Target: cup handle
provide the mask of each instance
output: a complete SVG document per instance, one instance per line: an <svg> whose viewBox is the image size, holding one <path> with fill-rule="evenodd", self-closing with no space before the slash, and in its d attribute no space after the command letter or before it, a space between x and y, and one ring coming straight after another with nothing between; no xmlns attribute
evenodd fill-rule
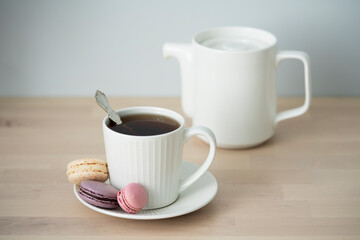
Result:
<svg viewBox="0 0 360 240"><path fill-rule="evenodd" d="M311 92L310 65L310 59L308 55L306 53L298 51L281 51L277 54L276 59L276 68L280 62L285 59L296 59L300 60L303 64L304 65L305 95L305 101L303 105L299 107L291 109L281 112L277 114L275 120L275 124L276 124L281 121L299 116L303 114L309 109L311 98Z"/></svg>
<svg viewBox="0 0 360 240"><path fill-rule="evenodd" d="M181 181L179 193L183 192L183 191L191 185L205 173L208 169L212 163L215 156L216 148L216 139L214 133L208 128L200 126L194 126L184 130L184 143L185 143L192 137L197 135L201 135L207 138L209 142L210 148L209 153L206 160L205 161L197 171L196 171L186 179Z"/></svg>

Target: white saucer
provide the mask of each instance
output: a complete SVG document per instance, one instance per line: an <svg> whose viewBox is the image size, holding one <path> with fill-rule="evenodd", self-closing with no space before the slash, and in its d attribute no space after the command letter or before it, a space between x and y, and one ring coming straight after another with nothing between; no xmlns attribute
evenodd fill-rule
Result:
<svg viewBox="0 0 360 240"><path fill-rule="evenodd" d="M214 176L208 171L202 176L196 182L180 194L177 200L172 204L163 208L151 210L143 210L136 214L129 214L123 211L120 207L116 209L112 210L105 209L94 206L88 203L81 199L78 193L79 189L78 185L74 185L74 192L79 201L88 207L98 212L108 215L116 217L131 219L146 220L161 219L174 217L183 215L197 210L203 207L209 203L215 196L218 189L218 185L216 180ZM182 165L181 178L185 178L197 170L199 167L198 165L185 161L183 161Z"/></svg>

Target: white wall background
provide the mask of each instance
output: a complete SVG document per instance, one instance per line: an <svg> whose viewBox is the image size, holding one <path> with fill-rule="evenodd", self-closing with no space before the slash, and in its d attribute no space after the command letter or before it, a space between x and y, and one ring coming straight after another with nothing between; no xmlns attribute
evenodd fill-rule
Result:
<svg viewBox="0 0 360 240"><path fill-rule="evenodd" d="M52 0L10 1L0 0L0 96L92 96L97 88L112 96L180 96L180 75L178 63L174 60L163 60L162 55L162 44L169 41L188 42L195 33L210 28L229 25L250 26L267 30L277 35L280 50L301 50L307 52L312 59L313 94L320 96L349 96L360 95L360 1L352 0L251 0L220 0L142 1L138 0L128 1L74 0L56 1ZM295 96L303 94L302 65L295 61L288 61L281 64L278 76L278 95L291 95Z"/></svg>

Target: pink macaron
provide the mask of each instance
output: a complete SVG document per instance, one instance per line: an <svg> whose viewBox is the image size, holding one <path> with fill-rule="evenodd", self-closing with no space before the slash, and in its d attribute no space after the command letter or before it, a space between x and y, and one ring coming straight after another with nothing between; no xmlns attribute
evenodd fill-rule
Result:
<svg viewBox="0 0 360 240"><path fill-rule="evenodd" d="M128 213L134 214L140 212L140 210L146 206L147 202L147 195L145 190L140 184L134 183L130 183L119 191L117 194L117 200L121 208Z"/></svg>

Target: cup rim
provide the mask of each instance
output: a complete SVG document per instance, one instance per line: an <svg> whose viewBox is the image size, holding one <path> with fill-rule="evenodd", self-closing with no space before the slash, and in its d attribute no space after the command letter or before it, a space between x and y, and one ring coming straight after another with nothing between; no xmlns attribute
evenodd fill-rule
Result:
<svg viewBox="0 0 360 240"><path fill-rule="evenodd" d="M223 27L220 27L208 29L203 31L199 32L193 36L192 41L193 44L202 49L210 50L214 52L225 54L246 54L260 52L267 50L274 47L277 43L277 39L274 34L264 30L256 28L240 26L227 26ZM264 36L267 36L270 40L270 42L266 47L258 49L246 51L230 51L218 49L211 48L203 45L198 41L198 38L202 35L207 34L213 32L218 32L221 31L243 31L255 33L260 34Z"/></svg>
<svg viewBox="0 0 360 240"><path fill-rule="evenodd" d="M136 139L145 139L162 137L174 134L184 128L185 122L184 118L178 113L172 110L164 108L159 107L145 106L135 106L137 107L132 107L122 108L114 111L117 113L124 112L131 112L127 115L139 114L143 113L156 114L162 115L170 118L175 121L179 123L180 126L174 130L166 133L154 135L147 136L143 136L129 135L121 133L114 131L108 127L107 123L109 119L109 115L105 116L102 122L103 127L104 131L109 131L110 133L117 134L123 137L131 138Z"/></svg>

